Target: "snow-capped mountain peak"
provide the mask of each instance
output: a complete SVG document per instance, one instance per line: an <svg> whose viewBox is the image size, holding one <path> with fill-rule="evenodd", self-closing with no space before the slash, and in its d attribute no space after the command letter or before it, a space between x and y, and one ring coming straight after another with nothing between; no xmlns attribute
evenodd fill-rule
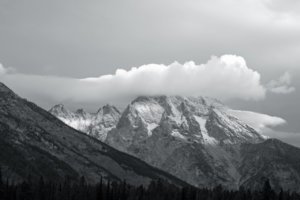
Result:
<svg viewBox="0 0 300 200"><path fill-rule="evenodd" d="M257 173L261 177L269 174L274 183L280 188L291 182L300 181L297 177L300 172L293 169L294 163L277 154L276 148L283 148L286 154L290 151L300 151L284 145L272 149L274 145L268 145L271 142L246 123L238 118L234 111L216 99L205 97L158 96L157 96L141 96L132 101L121 114L114 106L106 105L99 109L97 113L90 114L90 118L81 121L87 124L86 129L79 127L79 129L95 137L120 150L135 156L154 166L170 173L193 185L207 187L213 187L219 184L235 189L242 185L249 187L259 184ZM268 155L263 152L266 151L273 154L274 159L279 160L278 164L269 168ZM277 167L281 169L288 177L276 173ZM75 124L81 124L77 114ZM286 187L296 189L295 185L291 184ZM72 126L72 122L62 119ZM259 152L254 156L253 151ZM269 149L264 148L265 144ZM82 111L77 113L85 113Z"/></svg>
<svg viewBox="0 0 300 200"><path fill-rule="evenodd" d="M120 113L117 108L111 105L106 105L102 107L95 113L90 113L81 108L73 112L69 110L62 104L58 104L49 110L49 112L61 120L65 123L74 128L81 131L93 136L102 141L105 140L108 131L115 127L120 117Z"/></svg>
<svg viewBox="0 0 300 200"><path fill-rule="evenodd" d="M219 101L214 99L201 97L197 98L193 97L168 96L155 96L153 97L139 97L132 102L123 113L117 126L118 129L129 130L133 137L138 134L144 135L146 137L150 137L155 128L159 127L163 127L164 124L168 124L169 128L165 132L169 132L169 134L175 137L184 138L188 141L199 142L203 137L202 133L207 133L206 135L213 138L220 143L232 143L251 142L262 141L263 137L253 129L236 118L226 113L228 108ZM143 134L139 132L132 131L142 127L147 130L148 134ZM205 143L202 139L201 141Z"/></svg>
<svg viewBox="0 0 300 200"><path fill-rule="evenodd" d="M123 113L116 128L109 132L105 141L114 147L140 158L157 167L166 170L192 184L200 186L215 185L219 183L232 187L236 187L240 174L238 173L239 153L238 154L240 144L247 143L256 143L264 141L264 137L245 123L232 116L227 112L229 108L217 100L211 98L203 97L159 96L152 97L139 97L130 103Z"/></svg>
<svg viewBox="0 0 300 200"><path fill-rule="evenodd" d="M59 118L74 118L74 113L73 113L69 110L65 108L66 107L62 104L58 104L56 105L49 110L50 113L51 111L51 113Z"/></svg>

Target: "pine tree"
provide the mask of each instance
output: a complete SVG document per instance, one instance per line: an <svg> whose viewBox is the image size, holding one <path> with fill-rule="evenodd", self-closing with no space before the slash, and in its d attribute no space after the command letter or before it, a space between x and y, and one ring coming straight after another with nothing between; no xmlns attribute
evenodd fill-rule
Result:
<svg viewBox="0 0 300 200"><path fill-rule="evenodd" d="M126 200L127 199L126 190L127 185L125 179L122 184L121 192L120 197L122 200Z"/></svg>
<svg viewBox="0 0 300 200"><path fill-rule="evenodd" d="M41 175L39 182L38 181L37 191L38 195L37 193L37 200L45 200L45 185L43 177Z"/></svg>
<svg viewBox="0 0 300 200"><path fill-rule="evenodd" d="M105 200L109 200L110 198L110 180L108 180L106 188L106 191Z"/></svg>
<svg viewBox="0 0 300 200"><path fill-rule="evenodd" d="M247 190L242 187L236 191L230 191L218 186L213 189L209 189L192 187L185 187L181 188L161 180L159 181L152 181L148 187L127 185L125 181L121 183L117 182L110 182L104 183L101 177L99 184L93 185L88 184L83 177L76 182L66 179L64 185L56 182L45 182L42 176L39 181L34 180L16 184L8 182L4 184L1 181L4 196L1 196L0 200L154 200L206 200L284 200L299 200L300 198L299 194L295 192L284 191L281 189L280 193L276 194L272 189L269 181L266 181L261 191L255 191Z"/></svg>
<svg viewBox="0 0 300 200"><path fill-rule="evenodd" d="M97 200L103 200L103 181L101 176L100 182L97 186L96 197Z"/></svg>
<svg viewBox="0 0 300 200"><path fill-rule="evenodd" d="M33 193L32 188L31 182L24 181L21 185L19 197L20 200L32 200L33 198L32 191Z"/></svg>
<svg viewBox="0 0 300 200"><path fill-rule="evenodd" d="M71 197L71 193L70 195L71 191L71 187L70 178L67 176L66 175L62 189L61 195L62 197L61 199L65 200L69 200Z"/></svg>
<svg viewBox="0 0 300 200"><path fill-rule="evenodd" d="M278 200L283 200L283 192L282 187L279 194Z"/></svg>
<svg viewBox="0 0 300 200"><path fill-rule="evenodd" d="M86 191L86 181L84 176L81 176L78 187L78 191L77 198L81 200L85 200L87 196Z"/></svg>
<svg viewBox="0 0 300 200"><path fill-rule="evenodd" d="M270 179L267 179L264 184L262 194L263 192L263 200L273 200L274 192L271 187L269 180Z"/></svg>
<svg viewBox="0 0 300 200"><path fill-rule="evenodd" d="M4 187L2 173L2 168L0 165L0 199L3 199L4 197Z"/></svg>
<svg viewBox="0 0 300 200"><path fill-rule="evenodd" d="M186 200L186 188L182 188L181 191L181 200Z"/></svg>

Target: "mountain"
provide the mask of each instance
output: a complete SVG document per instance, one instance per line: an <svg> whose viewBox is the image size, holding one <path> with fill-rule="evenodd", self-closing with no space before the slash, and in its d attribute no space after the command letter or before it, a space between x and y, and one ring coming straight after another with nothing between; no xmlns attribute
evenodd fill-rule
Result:
<svg viewBox="0 0 300 200"><path fill-rule="evenodd" d="M45 179L56 180L61 180L66 176L75 179L82 175L91 183L95 183L102 177L106 180L127 181L128 183L136 185L143 184L147 185L150 181L160 179L179 185L185 185L184 182L133 157L118 151L96 139L74 129L68 126L49 113L30 102L21 98L8 88L4 84L0 83L0 164L3 172L4 178L14 181L20 181L30 176L35 179L42 175ZM67 115L74 116L66 110L60 109ZM107 113L106 107L100 112Z"/></svg>
<svg viewBox="0 0 300 200"><path fill-rule="evenodd" d="M106 139L106 143L122 151L140 158L150 164L168 172L193 185L203 187L211 187L221 184L230 189L236 189L241 186L249 188L259 188L267 177L276 189L283 188L299 191L300 181L300 164L299 149L273 139L267 139L244 122L230 115L230 109L217 100L211 98L201 97L157 96L155 97L140 97L134 100L124 111L115 129L109 132Z"/></svg>
<svg viewBox="0 0 300 200"><path fill-rule="evenodd" d="M201 187L213 187L221 184L230 189L236 189L242 186L253 189L260 189L267 177L274 188L278 190L282 188L286 190L300 191L300 149L274 139L268 139L259 133L250 126L232 115L232 110L214 98L200 97L160 96L148 97L142 96L132 101L124 111L115 126L107 134L105 142L121 151L125 152L143 160L149 164L167 172L193 185Z"/></svg>
<svg viewBox="0 0 300 200"><path fill-rule="evenodd" d="M140 97L135 100L126 108L119 121L116 128L109 133L106 140L107 144L142 159L150 164L166 171L194 185L202 187L212 187L221 184L230 187L237 188L240 175L235 163L239 163L239 144L247 142L254 143L264 141L263 137L253 129L237 119L226 114L226 107L216 100L209 98L188 98L176 96L159 96L155 97Z"/></svg>
<svg viewBox="0 0 300 200"><path fill-rule="evenodd" d="M121 115L119 110L115 107L110 105L106 105L101 108L95 113L89 113L81 109L76 110L78 111L72 112L67 109L61 104L59 104L50 109L49 112L58 118L65 123L74 128L98 139L101 141L105 140L108 132L115 127Z"/></svg>

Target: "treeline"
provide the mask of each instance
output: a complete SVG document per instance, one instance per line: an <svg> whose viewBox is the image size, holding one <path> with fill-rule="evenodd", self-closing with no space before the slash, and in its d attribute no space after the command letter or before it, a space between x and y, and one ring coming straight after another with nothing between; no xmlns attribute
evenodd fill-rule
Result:
<svg viewBox="0 0 300 200"><path fill-rule="evenodd" d="M10 183L7 181L3 182L0 178L0 200L299 200L300 196L295 193L280 191L279 193L275 193L267 180L261 191L255 191L255 192L241 188L237 191L228 191L219 186L213 189L202 189L191 187L179 188L173 185L165 183L159 180L155 182L153 182L146 188L142 186L136 187L128 185L126 182L121 183L113 182L105 182L100 180L98 184L94 185L87 184L83 176L78 182L72 182L67 177L63 183L58 183L46 181L45 182L42 176L39 181L31 181L30 179L21 183L15 184Z"/></svg>

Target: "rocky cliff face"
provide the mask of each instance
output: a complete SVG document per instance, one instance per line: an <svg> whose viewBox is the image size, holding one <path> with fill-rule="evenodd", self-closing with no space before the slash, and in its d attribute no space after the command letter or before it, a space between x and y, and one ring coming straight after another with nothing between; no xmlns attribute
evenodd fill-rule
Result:
<svg viewBox="0 0 300 200"><path fill-rule="evenodd" d="M43 175L45 179L56 180L61 180L66 176L75 179L83 175L89 182L94 183L99 181L101 176L105 180L126 181L131 184L137 185L142 184L146 185L152 180L162 179L169 182L179 185L184 185L185 183L174 177L164 172L150 166L144 162L138 159L118 151L96 139L74 129L66 125L51 114L32 103L19 97L4 85L0 82L0 162L4 177L12 181L19 181L28 177L37 178ZM73 117L75 116L66 110L62 106L58 106L60 113ZM110 113L109 109L103 108L101 111L101 121L104 117L105 113ZM86 117L89 116L79 111L75 113Z"/></svg>

